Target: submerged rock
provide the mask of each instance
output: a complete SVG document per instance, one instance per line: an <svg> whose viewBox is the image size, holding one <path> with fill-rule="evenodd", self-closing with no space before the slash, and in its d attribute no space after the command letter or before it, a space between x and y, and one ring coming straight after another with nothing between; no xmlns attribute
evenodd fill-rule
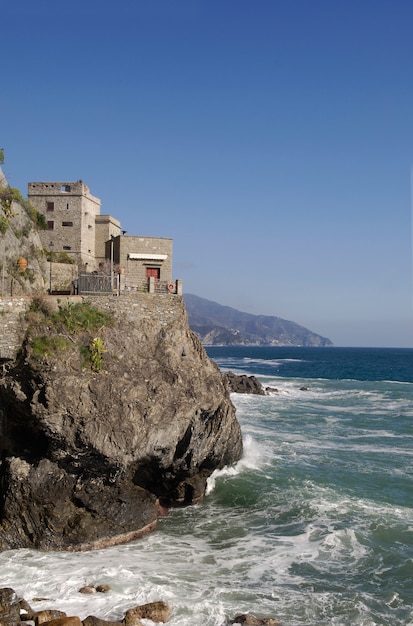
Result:
<svg viewBox="0 0 413 626"><path fill-rule="evenodd" d="M232 624L238 624L248 626L280 626L280 622L276 618L268 617L258 618L252 615L248 614L239 614L234 619L229 622Z"/></svg>
<svg viewBox="0 0 413 626"><path fill-rule="evenodd" d="M92 305L111 314L113 322L93 331L56 327L47 316L36 318L17 361L10 365L0 381L0 428L3 461L0 466L0 549L27 547L64 550L99 548L131 540L155 528L159 514L167 507L197 502L203 497L208 476L215 470L238 460L242 452L242 439L234 408L218 367L208 357L199 340L189 328L183 303L180 296L141 294L116 298L96 297ZM97 336L101 342L101 367L94 369L85 357L90 340ZM39 340L54 337L53 350ZM39 355L39 345L47 346Z"/></svg>

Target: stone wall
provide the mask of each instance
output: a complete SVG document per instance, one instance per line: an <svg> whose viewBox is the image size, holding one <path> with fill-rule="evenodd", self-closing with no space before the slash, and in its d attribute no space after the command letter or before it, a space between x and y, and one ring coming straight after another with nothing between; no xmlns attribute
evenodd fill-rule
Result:
<svg viewBox="0 0 413 626"><path fill-rule="evenodd" d="M44 296L44 298L52 300L58 305L87 301L99 308L106 310L113 314L115 318L133 321L139 318L158 319L162 325L167 324L174 318L182 313L183 303L182 297L174 294L167 293L163 294L127 293L117 297L111 296ZM7 360L15 358L23 340L27 326L24 320L24 314L29 309L32 302L32 297L0 297L0 360Z"/></svg>
<svg viewBox="0 0 413 626"><path fill-rule="evenodd" d="M51 284L51 289L52 293L65 291L71 293L73 292L73 282L78 276L78 266L74 264L50 262L47 262L48 267L49 289Z"/></svg>
<svg viewBox="0 0 413 626"><path fill-rule="evenodd" d="M15 358L17 352L22 342L26 328L23 320L25 312L30 306L32 298L28 297L0 297L0 359L11 359Z"/></svg>

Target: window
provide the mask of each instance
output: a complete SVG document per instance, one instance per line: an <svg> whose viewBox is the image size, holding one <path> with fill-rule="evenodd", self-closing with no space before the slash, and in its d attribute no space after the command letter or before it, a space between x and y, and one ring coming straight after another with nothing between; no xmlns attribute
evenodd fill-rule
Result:
<svg viewBox="0 0 413 626"><path fill-rule="evenodd" d="M62 224L63 227L73 227L73 222L69 221L63 221Z"/></svg>
<svg viewBox="0 0 413 626"><path fill-rule="evenodd" d="M54 221L47 221L47 229L50 230L54 230Z"/></svg>
<svg viewBox="0 0 413 626"><path fill-rule="evenodd" d="M54 202L49 202L48 200L47 205L47 212L51 212L54 211Z"/></svg>
<svg viewBox="0 0 413 626"><path fill-rule="evenodd" d="M64 192L70 192L71 190L71 189L70 185L62 185L61 187L61 191Z"/></svg>
<svg viewBox="0 0 413 626"><path fill-rule="evenodd" d="M88 225L88 229L92 229L92 225Z"/></svg>
<svg viewBox="0 0 413 626"><path fill-rule="evenodd" d="M67 251L71 250L71 246L63 246L63 250Z"/></svg>

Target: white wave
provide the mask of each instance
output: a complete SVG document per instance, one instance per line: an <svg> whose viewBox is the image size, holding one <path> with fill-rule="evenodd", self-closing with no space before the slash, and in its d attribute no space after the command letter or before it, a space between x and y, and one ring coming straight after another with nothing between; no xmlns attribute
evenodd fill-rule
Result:
<svg viewBox="0 0 413 626"><path fill-rule="evenodd" d="M243 439L243 454L241 459L233 466L227 466L222 469L215 470L212 475L208 478L207 483L206 495L209 495L214 489L218 478L235 476L247 470L260 470L267 464L267 456L262 446L250 435L246 435Z"/></svg>

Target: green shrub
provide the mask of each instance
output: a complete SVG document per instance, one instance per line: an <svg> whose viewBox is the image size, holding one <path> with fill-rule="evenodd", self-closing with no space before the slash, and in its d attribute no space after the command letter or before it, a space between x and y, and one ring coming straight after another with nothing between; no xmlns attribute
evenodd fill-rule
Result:
<svg viewBox="0 0 413 626"><path fill-rule="evenodd" d="M4 215L0 215L0 232L3 236L5 234L9 226L9 221Z"/></svg>
<svg viewBox="0 0 413 626"><path fill-rule="evenodd" d="M58 255L53 255L53 261L60 263L70 264L74 264L75 260L71 257L69 256L67 252L63 251L60 252L56 254Z"/></svg>
<svg viewBox="0 0 413 626"><path fill-rule="evenodd" d="M89 346L90 353L91 367L93 371L98 372L101 370L103 362L103 354L108 351L104 348L104 342L100 337L96 337L92 339L91 338Z"/></svg>
<svg viewBox="0 0 413 626"><path fill-rule="evenodd" d="M36 210L30 202L29 200L22 199L20 203L23 207L25 209L26 213L33 223L39 228L43 230L47 229L47 222L45 216L41 213Z"/></svg>
<svg viewBox="0 0 413 626"><path fill-rule="evenodd" d="M14 201L21 203L23 200L22 196L19 190L15 188L10 187L0 188L0 205L3 211L5 217L8 219L13 218L14 214L11 209L12 203Z"/></svg>

